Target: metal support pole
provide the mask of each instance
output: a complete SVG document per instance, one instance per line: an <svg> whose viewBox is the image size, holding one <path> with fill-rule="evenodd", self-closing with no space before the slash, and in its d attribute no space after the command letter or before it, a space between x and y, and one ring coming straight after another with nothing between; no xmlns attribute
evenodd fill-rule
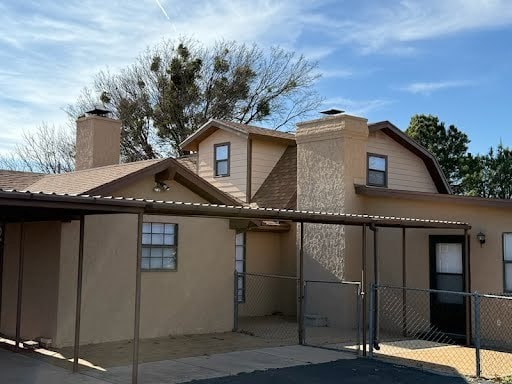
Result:
<svg viewBox="0 0 512 384"><path fill-rule="evenodd" d="M475 329L475 341L476 363L476 377L480 379L481 373L481 363L480 350L481 346L480 321L480 296L476 291L474 294L474 307Z"/></svg>
<svg viewBox="0 0 512 384"><path fill-rule="evenodd" d="M16 349L21 349L21 329L22 307L23 279L24 259L24 243L25 233L24 235L25 225L22 221L20 225L19 242L18 281L17 302L16 322L15 341L16 345Z"/></svg>
<svg viewBox="0 0 512 384"><path fill-rule="evenodd" d="M357 355L359 355L361 351L361 314L365 311L361 311L361 285L357 285L356 298L356 328L357 350Z"/></svg>
<svg viewBox="0 0 512 384"><path fill-rule="evenodd" d="M374 309L375 301L375 288L373 283L371 283L370 288L370 299L369 308L370 312L369 321L369 352L368 356L373 359L374 335L374 321L375 313Z"/></svg>
<svg viewBox="0 0 512 384"><path fill-rule="evenodd" d="M143 213L138 213L138 221L137 244L136 269L135 284L135 304L134 327L132 371L132 384L137 384L138 382L139 345L140 323L141 284L141 273L142 249L141 245L142 241Z"/></svg>
<svg viewBox="0 0 512 384"><path fill-rule="evenodd" d="M303 301L303 311L305 315L307 308L307 289L308 291L307 284L309 282L305 281L304 280L303 289L304 298ZM307 334L305 325L305 321L303 321L303 332L302 330L303 344L306 345L307 345Z"/></svg>
<svg viewBox="0 0 512 384"><path fill-rule="evenodd" d="M80 339L81 307L83 272L83 263L84 241L84 217L82 214L79 221L79 246L78 255L77 278L76 304L74 344L73 361L73 372L78 372L79 368L79 355Z"/></svg>
<svg viewBox="0 0 512 384"><path fill-rule="evenodd" d="M237 332L238 330L238 300L238 281L239 275L236 269L234 271L234 309L233 328L233 332Z"/></svg>
<svg viewBox="0 0 512 384"><path fill-rule="evenodd" d="M377 226L372 228L374 235L374 282L375 286L374 299L374 316L373 327L374 325L373 334L373 338L372 342L375 349L379 350L379 297L377 289L380 283L380 272L378 252L378 230Z"/></svg>
<svg viewBox="0 0 512 384"><path fill-rule="evenodd" d="M407 335L407 289L406 291L407 283L406 258L406 230L405 226L402 230L402 288L402 316L403 336L406 337Z"/></svg>
<svg viewBox="0 0 512 384"><path fill-rule="evenodd" d="M465 284L466 292L470 293L470 278L469 273L470 275L469 264L469 256L468 249L469 251L468 231L466 228L464 231L464 256L465 280ZM471 300L469 295L465 296L466 318L466 345L469 346L471 345Z"/></svg>
<svg viewBox="0 0 512 384"><path fill-rule="evenodd" d="M362 261L361 269L362 267L361 278L361 295L362 317L362 338L363 356L366 356L367 352L367 339L366 335L367 329L366 312L367 314L366 301L366 286L367 282L366 255L366 245L367 227L365 223L362 227L362 253L361 257Z"/></svg>
<svg viewBox="0 0 512 384"><path fill-rule="evenodd" d="M299 327L298 334L299 344L302 345L304 344L304 319L305 315L304 308L304 254L303 250L304 240L304 224L302 221L300 224L300 238L299 261L299 279L298 283L299 295Z"/></svg>

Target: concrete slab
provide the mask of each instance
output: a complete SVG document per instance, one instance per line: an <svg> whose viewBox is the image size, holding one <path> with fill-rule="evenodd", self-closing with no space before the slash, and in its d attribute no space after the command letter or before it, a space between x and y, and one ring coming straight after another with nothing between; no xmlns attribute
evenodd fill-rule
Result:
<svg viewBox="0 0 512 384"><path fill-rule="evenodd" d="M277 357L284 357L307 364L316 364L329 362L338 360L353 359L357 357L353 354L330 350L313 347L296 345L296 346L277 347L258 349L258 352L268 354Z"/></svg>
<svg viewBox="0 0 512 384"><path fill-rule="evenodd" d="M288 367L304 364L299 361L287 358L283 356L277 356L259 352L259 350L254 351L250 351L234 352L209 356L178 359L177 361L196 366L208 368L228 375L232 375L244 372L250 372L258 370L263 370Z"/></svg>
<svg viewBox="0 0 512 384"><path fill-rule="evenodd" d="M74 374L69 371L23 355L4 350L0 350L0 383L6 383L29 384L53 384L57 383L62 384L108 384L107 382L91 377L79 374Z"/></svg>

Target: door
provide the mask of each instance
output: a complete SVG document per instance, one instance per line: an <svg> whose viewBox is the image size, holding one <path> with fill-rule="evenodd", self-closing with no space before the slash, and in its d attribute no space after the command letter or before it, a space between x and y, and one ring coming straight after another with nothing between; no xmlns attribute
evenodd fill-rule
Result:
<svg viewBox="0 0 512 384"><path fill-rule="evenodd" d="M461 292L465 291L465 251L464 236L430 236L430 281L431 289L450 291L457 291ZM466 326L466 300L464 296L445 293L436 293L431 294L430 307L431 324L436 327L436 329L448 334L457 335L464 335Z"/></svg>

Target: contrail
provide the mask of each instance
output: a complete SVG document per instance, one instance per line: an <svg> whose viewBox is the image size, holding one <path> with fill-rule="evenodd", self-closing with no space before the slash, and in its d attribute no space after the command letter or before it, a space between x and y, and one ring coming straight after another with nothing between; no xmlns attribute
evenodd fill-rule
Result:
<svg viewBox="0 0 512 384"><path fill-rule="evenodd" d="M165 9L164 9L159 0L155 0L155 1L162 12L167 19L169 21L170 21L172 27L173 27L175 33L177 31L175 26L173 22L171 20Z"/></svg>
<svg viewBox="0 0 512 384"><path fill-rule="evenodd" d="M166 18L170 21L170 18L165 10L161 4L159 0L155 0L157 4Z"/></svg>

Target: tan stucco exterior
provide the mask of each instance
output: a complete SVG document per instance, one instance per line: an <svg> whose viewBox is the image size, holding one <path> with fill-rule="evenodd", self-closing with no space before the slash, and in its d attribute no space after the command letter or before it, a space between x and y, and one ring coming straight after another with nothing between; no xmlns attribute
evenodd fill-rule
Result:
<svg viewBox="0 0 512 384"><path fill-rule="evenodd" d="M76 150L75 167L77 171L87 169L104 166L118 164L120 159L120 146L121 124L119 120L103 117L91 115L92 116L81 117L77 120L76 141Z"/></svg>
<svg viewBox="0 0 512 384"><path fill-rule="evenodd" d="M60 229L60 223L56 222L24 223L24 260L23 267L24 279L22 299L22 316L21 332L22 336L29 339L41 336L48 337L53 337L56 331L57 324L58 282L60 250L59 245L61 236ZM16 319L20 234L20 224L8 224L6 228L2 286L2 309L0 323L0 333L14 337L16 328Z"/></svg>

